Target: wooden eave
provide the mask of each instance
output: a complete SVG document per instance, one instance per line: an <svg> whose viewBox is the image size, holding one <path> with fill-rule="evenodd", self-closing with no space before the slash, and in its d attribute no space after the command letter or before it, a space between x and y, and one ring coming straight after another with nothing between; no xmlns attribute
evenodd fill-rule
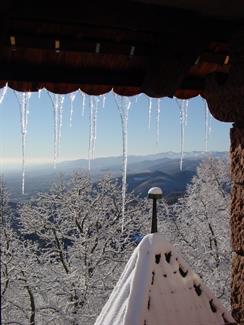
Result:
<svg viewBox="0 0 244 325"><path fill-rule="evenodd" d="M142 92L152 97L175 96L182 98L188 98L201 94L204 90L206 76L213 73L218 75L222 78L227 78L231 63L230 43L233 36L239 29L243 28L243 23L240 17L231 20L180 8L137 1L100 1L78 2L71 0L69 4L56 1L45 2L16 1L10 0L0 8L2 20L0 26L0 87L7 82L11 88L21 91L34 91L44 87L56 93L66 93L79 89L89 94L96 95L106 93L112 89L119 94L131 96Z"/></svg>

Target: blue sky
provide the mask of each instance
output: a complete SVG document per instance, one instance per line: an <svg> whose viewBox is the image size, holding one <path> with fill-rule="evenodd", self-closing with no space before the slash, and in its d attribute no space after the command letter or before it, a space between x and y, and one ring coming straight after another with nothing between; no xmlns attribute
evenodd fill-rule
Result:
<svg viewBox="0 0 244 325"><path fill-rule="evenodd" d="M165 98L161 99L160 132L160 142L156 146L156 129L157 99L153 100L151 130L148 129L148 97L142 94L137 100L132 96L132 104L129 112L128 135L128 154L141 155L152 153L171 151L180 152L180 130L179 109L174 99ZM53 112L49 96L43 91L40 100L37 93L33 93L30 100L30 109L28 131L26 141L26 163L34 163L52 162L53 156ZM87 158L89 137L89 104L88 95L86 98L85 115L82 116L81 95L77 93L74 103L73 124L71 129L69 125L70 111L70 100L69 95L65 97L63 119L60 161ZM7 93L0 107L0 166L15 165L21 163L20 117L18 104L12 90L8 89ZM97 125L96 157L121 155L122 143L120 118L112 93L106 95L105 108L100 107L98 112ZM185 151L205 150L204 138L205 122L204 104L200 97L189 100L188 120L185 132ZM211 118L211 125L212 131L209 138L209 151L225 151L229 149L229 130L232 123L223 123Z"/></svg>

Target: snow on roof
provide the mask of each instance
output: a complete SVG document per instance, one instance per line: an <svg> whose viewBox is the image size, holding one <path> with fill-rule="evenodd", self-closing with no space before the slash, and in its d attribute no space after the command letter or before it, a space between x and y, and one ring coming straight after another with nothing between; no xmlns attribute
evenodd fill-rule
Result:
<svg viewBox="0 0 244 325"><path fill-rule="evenodd" d="M94 325L206 325L218 325L235 323L229 312L226 310L209 289L204 285L199 277L189 266L176 251L174 247L162 238L162 235L155 233L146 236L134 251L123 272L109 299L103 308Z"/></svg>

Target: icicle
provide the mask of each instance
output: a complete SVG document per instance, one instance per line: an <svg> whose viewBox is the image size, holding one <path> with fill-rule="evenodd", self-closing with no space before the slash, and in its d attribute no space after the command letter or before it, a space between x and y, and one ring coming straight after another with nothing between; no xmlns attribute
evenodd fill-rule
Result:
<svg viewBox="0 0 244 325"><path fill-rule="evenodd" d="M89 139L88 158L88 169L90 172L91 168L91 159L92 161L95 157L95 153L96 137L97 119L97 115L99 102L99 98L94 96L90 96L90 111L89 130Z"/></svg>
<svg viewBox="0 0 244 325"><path fill-rule="evenodd" d="M88 156L88 170L90 173L91 167L92 149L93 137L93 116L94 110L93 106L94 106L93 96L90 96L89 101L90 99L90 109L89 126L89 139Z"/></svg>
<svg viewBox="0 0 244 325"><path fill-rule="evenodd" d="M53 108L54 128L54 159L53 157L54 168L56 168L56 164L60 154L61 138L62 123L63 107L64 99L64 95L60 95L56 94L52 96L48 91L48 94L51 100Z"/></svg>
<svg viewBox="0 0 244 325"><path fill-rule="evenodd" d="M20 111L20 122L21 132L22 152L22 194L26 193L25 192L25 162L26 136L28 128L28 124L29 106L29 100L31 96L31 92L25 92L20 94L20 95L16 92L14 92L18 102Z"/></svg>
<svg viewBox="0 0 244 325"><path fill-rule="evenodd" d="M156 133L157 139L156 137L156 142L157 146L159 144L159 140L160 126L160 99L158 99L157 102L157 128Z"/></svg>
<svg viewBox="0 0 244 325"><path fill-rule="evenodd" d="M97 122L97 115L99 102L99 98L97 97L94 98L93 111L94 109L93 114L93 129L92 127L93 131L93 135L92 140L93 140L92 145L92 159L96 158L95 157L95 152L96 138Z"/></svg>
<svg viewBox="0 0 244 325"><path fill-rule="evenodd" d="M38 98L40 99L41 98L41 94L43 89L39 89L38 92Z"/></svg>
<svg viewBox="0 0 244 325"><path fill-rule="evenodd" d="M213 118L211 114L209 112L209 127L208 134L210 135L212 132L212 124Z"/></svg>
<svg viewBox="0 0 244 325"><path fill-rule="evenodd" d="M81 101L82 105L82 107L81 105L82 109L82 116L84 116L85 108L85 95L80 89L80 93L82 98L82 103Z"/></svg>
<svg viewBox="0 0 244 325"><path fill-rule="evenodd" d="M122 131L123 147L123 165L122 186L122 233L124 230L124 220L125 208L126 188L127 168L127 159L128 161L127 152L128 131L128 114L131 104L131 100L127 97L119 96L115 94L115 101L116 101L120 116L121 120Z"/></svg>
<svg viewBox="0 0 244 325"><path fill-rule="evenodd" d="M185 127L187 123L187 114L188 104L188 100L184 100L178 101L176 98L176 101L178 105L180 112L180 117L181 135L181 150L180 165L180 169L182 172L183 164L184 151L185 135Z"/></svg>
<svg viewBox="0 0 244 325"><path fill-rule="evenodd" d="M138 94L140 95L136 95L135 98L135 103L137 103L139 98L142 94Z"/></svg>
<svg viewBox="0 0 244 325"><path fill-rule="evenodd" d="M60 155L61 141L61 134L63 122L63 111L64 97L65 99L64 95L57 95L58 97L58 129L58 142L57 155L57 159L58 159Z"/></svg>
<svg viewBox="0 0 244 325"><path fill-rule="evenodd" d="M54 155L53 160L54 168L56 168L56 165L58 153L58 108L56 104L57 95L55 95L55 102L53 104L53 110L54 128Z"/></svg>
<svg viewBox="0 0 244 325"><path fill-rule="evenodd" d="M189 100L185 100L185 104L184 108L185 112L185 126L187 126L188 120L188 108Z"/></svg>
<svg viewBox="0 0 244 325"><path fill-rule="evenodd" d="M205 100L205 152L209 151L208 150L208 140L209 124L209 115L207 102Z"/></svg>
<svg viewBox="0 0 244 325"><path fill-rule="evenodd" d="M2 103L5 97L8 87L8 83L6 83L6 85L1 89L0 98L0 105Z"/></svg>
<svg viewBox="0 0 244 325"><path fill-rule="evenodd" d="M102 94L104 95L100 95L102 106L101 104L103 110L105 107L106 98L106 94Z"/></svg>
<svg viewBox="0 0 244 325"><path fill-rule="evenodd" d="M69 123L71 129L72 126L73 110L73 104L76 96L76 92L72 92L74 93L70 93L70 118Z"/></svg>
<svg viewBox="0 0 244 325"><path fill-rule="evenodd" d="M151 126L151 119L152 105L152 98L148 97L148 127L150 130Z"/></svg>
<svg viewBox="0 0 244 325"><path fill-rule="evenodd" d="M211 133L211 119L212 121L211 116L209 110L208 105L206 100L202 100L204 101L205 115L205 152L209 151L208 150L208 143L209 137Z"/></svg>

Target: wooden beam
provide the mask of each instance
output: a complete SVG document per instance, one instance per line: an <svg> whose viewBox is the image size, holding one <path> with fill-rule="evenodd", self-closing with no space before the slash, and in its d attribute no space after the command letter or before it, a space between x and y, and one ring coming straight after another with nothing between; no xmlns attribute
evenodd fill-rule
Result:
<svg viewBox="0 0 244 325"><path fill-rule="evenodd" d="M141 87L147 72L138 69L122 70L113 70L111 71L103 69L80 69L56 67L45 65L40 66L17 64L0 63L0 80L4 80L21 82L44 83L53 83L55 84L64 83L76 85L88 84L95 85L105 85L117 87L121 86L128 87ZM191 90L204 91L205 87L205 78L194 76L186 76L178 89L185 90Z"/></svg>
<svg viewBox="0 0 244 325"><path fill-rule="evenodd" d="M204 90L205 84L205 78L203 78L195 76L187 76L182 82L180 87L178 88L183 90L185 89L194 90L198 90L199 92L203 90Z"/></svg>
<svg viewBox="0 0 244 325"><path fill-rule="evenodd" d="M211 63L215 63L220 65L224 65L229 63L229 53L218 53L210 52L206 52L202 54L201 54L199 58L198 63L205 62Z"/></svg>
<svg viewBox="0 0 244 325"><path fill-rule="evenodd" d="M185 40L188 38L196 41L200 38L203 43L204 40L223 40L229 39L233 32L241 25L236 23L218 19L216 17L206 16L187 10L148 3L128 1L97 1L93 0L87 1L77 1L71 0L67 3L62 4L57 0L49 1L47 6L47 1L37 2L24 0L20 1L9 0L7 5L0 8L0 13L2 17L7 17L10 23L12 19L26 21L49 23L58 23L62 26L69 25L74 25L93 26L99 28L109 27L115 29L121 29L129 31L137 31L152 32L158 34L182 35ZM11 27L11 22L8 26Z"/></svg>
<svg viewBox="0 0 244 325"><path fill-rule="evenodd" d="M51 50L55 51L55 41L59 41L59 51L66 52L92 53L113 54L124 55L131 56L131 49L134 47L133 56L148 56L153 55L155 51L155 47L153 42L138 42L136 39L130 42L126 41L117 42L112 40L106 40L99 38L78 40L72 39L66 37L61 35L45 36L25 35L17 33L11 33L9 37L5 38L4 42L6 48L11 48L12 45L10 41L13 34L16 42L15 46L16 50L19 49L24 49L33 48L41 50ZM96 51L98 43L99 45L99 52Z"/></svg>
<svg viewBox="0 0 244 325"><path fill-rule="evenodd" d="M116 70L111 71L98 69L68 69L61 66L60 67L46 66L35 66L19 64L10 64L0 63L0 80L16 81L21 82L46 83L44 82L53 83L86 84L120 86L126 86L128 87L133 86L137 87L141 85L144 78L144 72L142 71L133 69L128 71Z"/></svg>
<svg viewBox="0 0 244 325"><path fill-rule="evenodd" d="M33 48L43 50L55 50L55 41L58 41L60 45L59 51L94 53L96 52L97 45L99 44L99 53L107 54L130 55L133 47L133 56L143 56L143 57L155 55L159 51L161 59L176 57L178 57L180 52L184 53L188 50L184 48L172 47L170 49L170 54L166 48L157 47L157 41L153 37L145 39L138 40L134 34L135 39L115 41L117 39L108 39L100 37L98 38L95 33L93 38L84 37L80 39L77 39L60 34L46 35L24 34L19 31L17 32L12 31L3 41L6 47L11 47L11 37L14 36L16 43L14 47L24 49ZM197 58L197 63L206 62L222 65L226 64L227 58L229 63L229 57L228 53L223 53L205 52Z"/></svg>

